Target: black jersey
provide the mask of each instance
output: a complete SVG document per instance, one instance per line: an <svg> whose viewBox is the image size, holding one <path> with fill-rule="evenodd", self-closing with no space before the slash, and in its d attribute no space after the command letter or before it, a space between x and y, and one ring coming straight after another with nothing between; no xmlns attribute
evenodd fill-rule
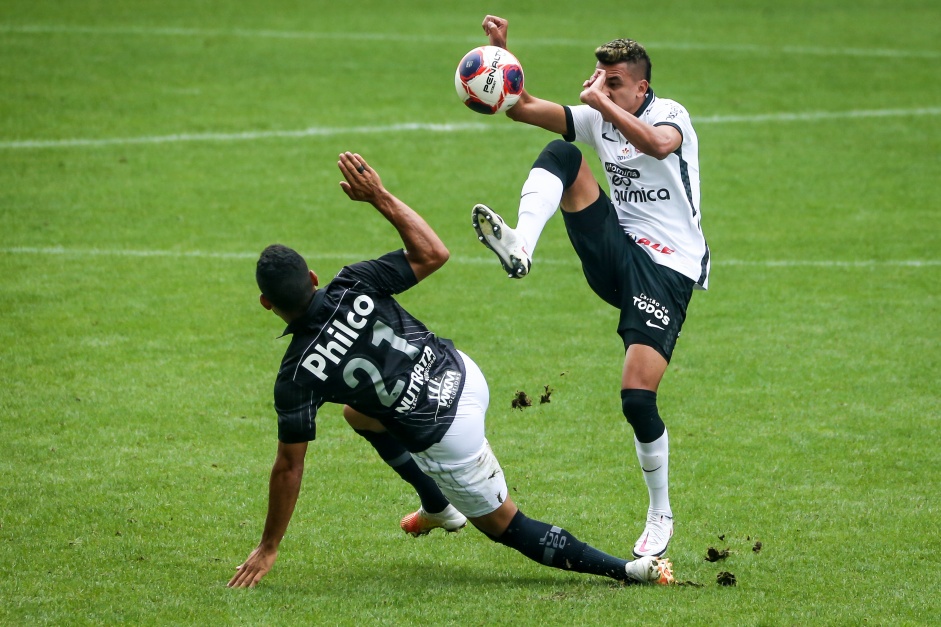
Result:
<svg viewBox="0 0 941 627"><path fill-rule="evenodd" d="M463 361L450 340L437 337L396 302L391 296L413 287L418 282L402 250L344 267L330 283L317 291L306 313L290 323L285 331L292 339L282 361L274 389L280 441L291 444L315 439L315 419L318 408L325 402L347 404L363 414L377 419L412 452L419 452L440 441L453 420L464 379Z"/></svg>

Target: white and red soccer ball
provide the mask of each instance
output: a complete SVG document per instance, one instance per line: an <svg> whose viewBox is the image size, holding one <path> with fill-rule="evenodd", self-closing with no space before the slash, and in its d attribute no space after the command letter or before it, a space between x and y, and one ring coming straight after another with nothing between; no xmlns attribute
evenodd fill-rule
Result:
<svg viewBox="0 0 941 627"><path fill-rule="evenodd" d="M455 75L455 87L458 95L469 108L476 112L489 115L507 110L517 102L523 90L524 77L521 65L514 55L502 48L487 45L475 48L466 54L458 65Z"/></svg>

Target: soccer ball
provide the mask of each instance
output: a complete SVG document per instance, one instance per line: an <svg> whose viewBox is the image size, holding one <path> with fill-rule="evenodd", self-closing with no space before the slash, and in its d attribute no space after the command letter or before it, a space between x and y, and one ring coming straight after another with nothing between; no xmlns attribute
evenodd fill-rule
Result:
<svg viewBox="0 0 941 627"><path fill-rule="evenodd" d="M476 112L490 115L507 110L517 102L523 90L524 78L522 67L516 57L506 50L495 46L488 45L475 48L466 54L458 65L455 75L455 87L458 94L467 107Z"/></svg>

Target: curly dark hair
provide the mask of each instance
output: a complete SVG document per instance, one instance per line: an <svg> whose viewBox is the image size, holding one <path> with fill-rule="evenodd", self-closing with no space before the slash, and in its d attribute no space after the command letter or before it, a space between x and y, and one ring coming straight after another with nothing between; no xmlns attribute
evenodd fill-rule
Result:
<svg viewBox="0 0 941 627"><path fill-rule="evenodd" d="M275 307L286 312L300 312L307 306L313 293L308 266L303 257L291 248L278 244L273 244L264 249L259 258L256 267L256 281L261 292Z"/></svg>
<svg viewBox="0 0 941 627"><path fill-rule="evenodd" d="M643 72L644 77L650 84L652 63L644 47L633 39L616 39L597 48L594 54L599 62L606 64L614 64L624 62L630 65L638 65Z"/></svg>

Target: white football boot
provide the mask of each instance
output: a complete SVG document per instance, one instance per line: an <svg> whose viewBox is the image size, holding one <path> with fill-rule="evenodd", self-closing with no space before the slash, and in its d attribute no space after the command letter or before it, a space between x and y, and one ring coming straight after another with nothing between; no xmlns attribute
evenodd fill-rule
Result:
<svg viewBox="0 0 941 627"><path fill-rule="evenodd" d="M467 522L466 517L450 504L442 512L435 514L430 514L422 508L404 517L400 523L401 529L414 537L425 535L434 529L441 528L448 532L456 532L465 526Z"/></svg>
<svg viewBox="0 0 941 627"><path fill-rule="evenodd" d="M644 531L635 544L632 552L635 557L654 556L660 556L665 553L673 534L673 518L656 510L649 510Z"/></svg>
<svg viewBox="0 0 941 627"><path fill-rule="evenodd" d="M646 583L662 585L669 585L674 583L674 577L670 560L653 556L646 556L627 563L625 569L628 576L631 580L640 583Z"/></svg>
<svg viewBox="0 0 941 627"><path fill-rule="evenodd" d="M521 278L530 272L532 261L531 255L526 251L524 242L512 228L508 227L500 216L484 204L476 204L472 210L473 226L479 239L483 244L496 253L504 269L510 278Z"/></svg>

